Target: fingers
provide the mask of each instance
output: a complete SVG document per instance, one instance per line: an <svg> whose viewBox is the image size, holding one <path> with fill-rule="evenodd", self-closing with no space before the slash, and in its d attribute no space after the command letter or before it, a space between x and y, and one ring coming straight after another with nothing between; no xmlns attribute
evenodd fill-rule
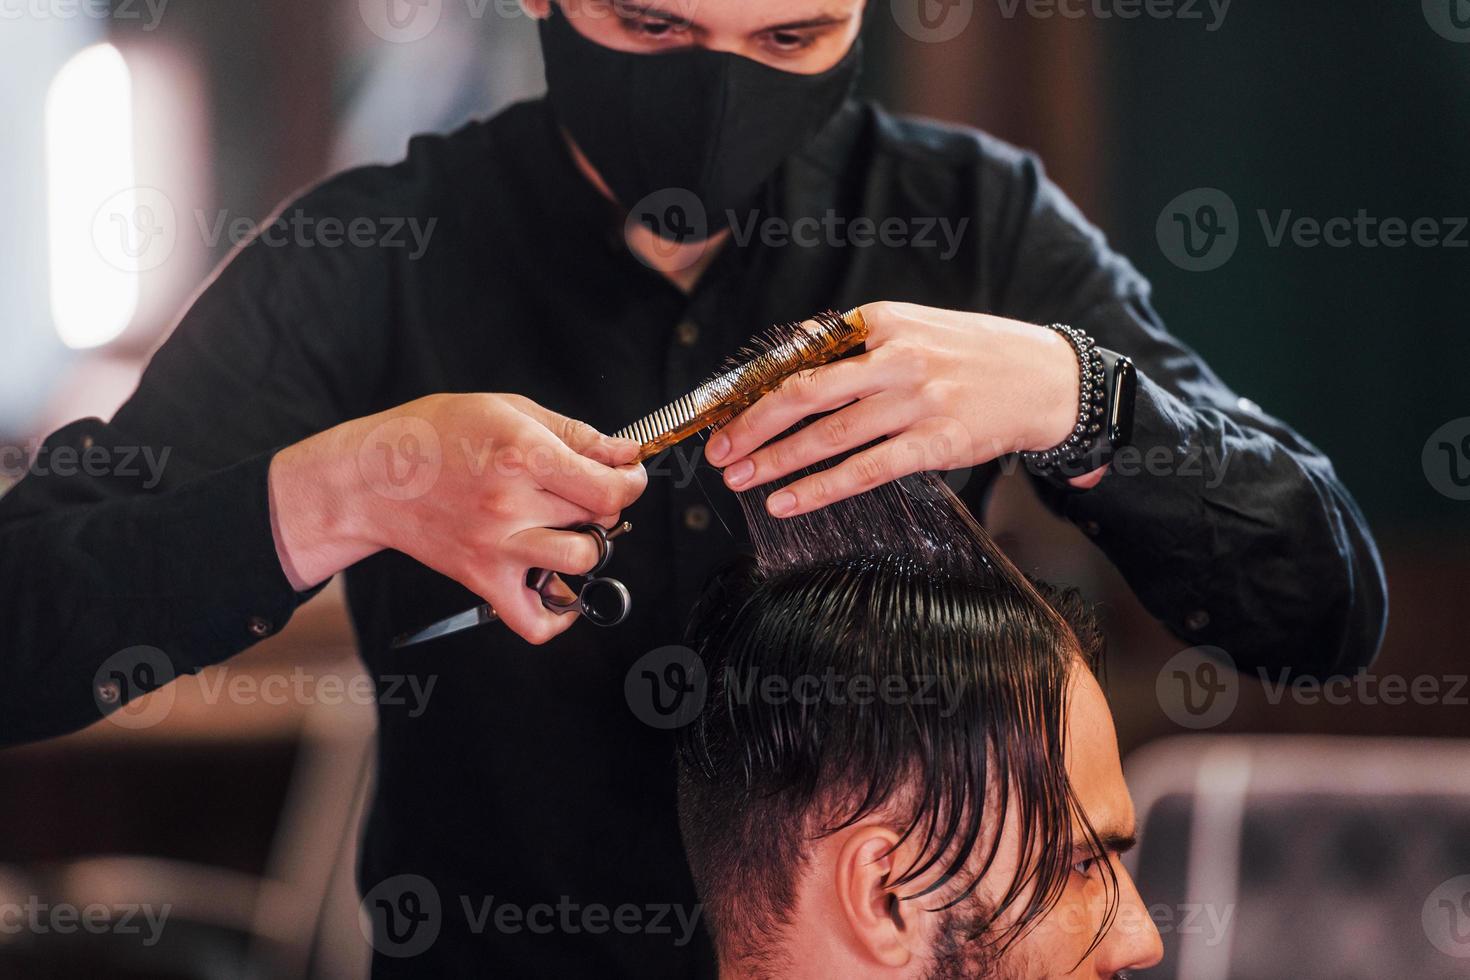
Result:
<svg viewBox="0 0 1470 980"><path fill-rule="evenodd" d="M563 614L554 613L543 606L540 595L525 585L526 569L507 565L498 565L493 571L471 585L492 607L505 625L530 643L537 645L544 644L572 626L579 617L571 613Z"/></svg>
<svg viewBox="0 0 1470 980"><path fill-rule="evenodd" d="M571 575L581 575L590 571L601 558L597 542L586 533L532 527L513 535L502 543L497 560L488 568L478 568L463 578L464 583L489 602L506 626L532 644L543 644L571 627L578 617L570 613L561 613L546 609L541 594L526 585L528 569L543 568ZM553 576L545 587L549 593L565 600L576 596L559 577Z"/></svg>
<svg viewBox="0 0 1470 980"><path fill-rule="evenodd" d="M616 525L621 518L621 512L602 515L573 503L550 491L541 489L533 489L524 499L523 510L514 515L521 530L532 527L545 528L564 528L586 523L596 523L609 528Z"/></svg>
<svg viewBox="0 0 1470 980"><path fill-rule="evenodd" d="M955 433L946 428L916 428L855 455L835 466L797 481L770 496L766 502L768 512L775 517L792 517L812 511L916 472L951 468L965 456L962 448L955 444Z"/></svg>
<svg viewBox="0 0 1470 980"><path fill-rule="evenodd" d="M722 466L746 456L802 419L814 414L833 410L881 390L886 386L880 360L870 352L791 376L780 387L764 396L729 423L711 438L706 448L706 457L712 465Z"/></svg>
<svg viewBox="0 0 1470 980"><path fill-rule="evenodd" d="M630 464L611 468L578 453L559 440L548 436L541 440L530 440L524 456L524 465L529 475L543 488L595 514L621 511L636 501L647 485L647 473L640 464Z"/></svg>
<svg viewBox="0 0 1470 980"><path fill-rule="evenodd" d="M527 568L542 568L573 575L584 575L596 566L601 557L601 551L598 543L590 533L534 528L517 533L506 540L503 552L507 560Z"/></svg>
<svg viewBox="0 0 1470 980"><path fill-rule="evenodd" d="M554 412L528 399L518 399L517 406L526 414L542 425L573 451L608 466L620 466L633 462L641 446L634 440L618 439L602 433L589 424Z"/></svg>
<svg viewBox="0 0 1470 980"><path fill-rule="evenodd" d="M906 428L916 420L917 412L913 402L885 393L879 393L817 420L795 433L756 451L726 468L724 478L727 485L734 490L750 489Z"/></svg>

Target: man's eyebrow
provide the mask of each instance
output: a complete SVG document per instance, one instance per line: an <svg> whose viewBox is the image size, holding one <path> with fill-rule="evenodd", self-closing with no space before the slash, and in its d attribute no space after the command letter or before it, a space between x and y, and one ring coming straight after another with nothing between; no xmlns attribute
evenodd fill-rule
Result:
<svg viewBox="0 0 1470 980"><path fill-rule="evenodd" d="M1126 833L1119 831L1107 831L1098 833L1098 840L1106 852L1119 855L1126 854L1137 846L1138 841L1136 833ZM1077 843L1075 850L1078 854L1092 853L1092 845L1090 840L1084 839Z"/></svg>
<svg viewBox="0 0 1470 980"><path fill-rule="evenodd" d="M612 5L619 16L629 17L634 16L642 16L663 21L681 26L695 26L693 21L688 18L676 13L661 9L650 4L631 2L627 0L613 0Z"/></svg>
<svg viewBox="0 0 1470 980"><path fill-rule="evenodd" d="M760 29L757 33L761 33L777 31L791 31L819 27L839 25L847 22L849 17L840 15L824 14L800 20L771 25Z"/></svg>
<svg viewBox="0 0 1470 980"><path fill-rule="evenodd" d="M692 20L684 16L644 3L633 2L633 0L614 0L614 7L620 16L643 16L659 20L682 27L699 27ZM823 14L807 18L762 27L751 33L756 34L777 31L790 31L844 24L850 17L836 14Z"/></svg>

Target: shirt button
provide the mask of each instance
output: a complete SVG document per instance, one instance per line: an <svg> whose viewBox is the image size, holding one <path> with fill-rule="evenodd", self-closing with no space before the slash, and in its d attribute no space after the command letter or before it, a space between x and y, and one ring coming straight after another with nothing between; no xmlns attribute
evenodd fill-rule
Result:
<svg viewBox="0 0 1470 980"><path fill-rule="evenodd" d="M1196 632L1205 628L1210 622L1210 615L1204 610L1194 610L1187 615L1184 622L1185 627L1190 631Z"/></svg>
<svg viewBox="0 0 1470 980"><path fill-rule="evenodd" d="M247 622L247 629L254 637L264 637L270 634L273 628L270 621L260 616L251 616Z"/></svg>
<svg viewBox="0 0 1470 980"><path fill-rule="evenodd" d="M114 681L105 681L96 686L96 696L99 703L111 705L120 702L121 692L119 684Z"/></svg>
<svg viewBox="0 0 1470 980"><path fill-rule="evenodd" d="M699 326L691 320L686 320L679 323L676 329L676 339L680 345L687 348L692 347L697 343L699 335Z"/></svg>
<svg viewBox="0 0 1470 980"><path fill-rule="evenodd" d="M686 508L684 515L684 524L687 529L697 532L703 532L709 527L711 520L711 512L708 507L701 504L697 504Z"/></svg>
<svg viewBox="0 0 1470 980"><path fill-rule="evenodd" d="M1101 529L1100 524L1094 520L1088 520L1082 523L1081 528L1088 537L1095 537L1100 533Z"/></svg>

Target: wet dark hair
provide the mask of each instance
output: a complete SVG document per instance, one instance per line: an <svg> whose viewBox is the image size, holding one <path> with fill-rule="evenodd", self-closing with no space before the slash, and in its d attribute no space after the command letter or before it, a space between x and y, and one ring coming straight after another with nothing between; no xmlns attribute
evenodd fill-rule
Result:
<svg viewBox="0 0 1470 980"><path fill-rule="evenodd" d="M748 493L743 500L755 555L711 583L692 617L688 641L702 659L709 685L703 710L680 734L679 811L686 852L721 959L756 971L780 974L781 932L790 921L809 842L879 814L917 848L917 857L889 882L905 901L925 899L943 909L976 902L973 890L995 861L1007 813L1014 810L1023 833L1021 866L996 900L970 916L966 942L987 946L986 960L999 956L1061 898L1073 860L1075 819L1097 856L1104 850L1073 797L1063 758L1068 677L1079 658L1094 670L1101 654L1101 633L1080 597L1034 584L1016 570L938 476L918 475L803 517L778 521L765 515L763 492ZM789 685L799 678L818 678L801 697L793 686L770 688L771 677ZM1116 903L1116 882L1110 883L1110 910L1097 938L1104 933ZM938 880L923 888L904 889L932 873Z"/></svg>

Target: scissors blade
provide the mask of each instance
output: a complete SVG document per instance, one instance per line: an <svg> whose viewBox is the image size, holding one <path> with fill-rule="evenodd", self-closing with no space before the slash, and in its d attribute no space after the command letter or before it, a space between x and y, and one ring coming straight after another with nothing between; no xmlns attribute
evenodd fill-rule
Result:
<svg viewBox="0 0 1470 980"><path fill-rule="evenodd" d="M476 607L445 618L417 631L397 637L389 647L395 649L413 645L482 625L497 620L498 616L489 604L482 604Z"/></svg>

